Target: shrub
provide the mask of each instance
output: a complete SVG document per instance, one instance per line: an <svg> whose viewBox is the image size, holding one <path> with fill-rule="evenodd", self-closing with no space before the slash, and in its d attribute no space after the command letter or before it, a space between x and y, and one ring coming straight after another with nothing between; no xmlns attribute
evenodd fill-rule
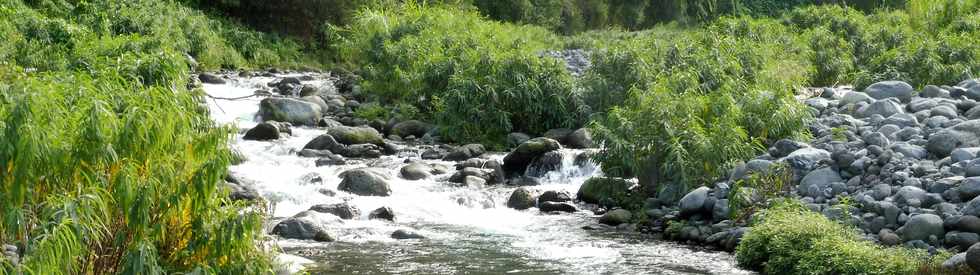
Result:
<svg viewBox="0 0 980 275"><path fill-rule="evenodd" d="M799 201L784 201L765 211L761 223L754 225L742 240L736 250L736 259L741 267L773 274L914 274L924 266L933 265L935 260L931 259L924 251L901 248L884 248L860 237L855 229L829 220L821 214L809 211Z"/></svg>
<svg viewBox="0 0 980 275"><path fill-rule="evenodd" d="M573 92L572 78L560 61L539 55L545 50L557 46L557 38L545 29L534 27L523 27L484 20L474 12L442 7L427 7L406 5L392 10L366 10L350 27L336 31L344 42L336 46L342 56L363 69L363 88L367 96L386 104L407 103L416 106L421 116L435 120L443 126L443 136L458 141L479 141L491 144L503 144L505 135L512 130L538 134L552 128L574 126L582 119L580 99Z"/></svg>
<svg viewBox="0 0 980 275"><path fill-rule="evenodd" d="M230 25L169 1L44 1L7 1L0 5L0 31L5 39L0 42L0 139L0 232L0 243L17 245L22 255L20 265L0 264L0 273L54 274L109 273L142 274L200 272L206 273L255 274L272 272L271 254L260 247L264 214L261 206L229 201L221 184L234 157L227 142L235 130L215 125L201 105L203 93L186 89L191 66L188 53L197 59L201 68L252 66L266 62L298 62L300 53L287 42L271 42L266 36ZM261 58L260 52L279 52L282 59ZM237 45L250 45L242 53Z"/></svg>

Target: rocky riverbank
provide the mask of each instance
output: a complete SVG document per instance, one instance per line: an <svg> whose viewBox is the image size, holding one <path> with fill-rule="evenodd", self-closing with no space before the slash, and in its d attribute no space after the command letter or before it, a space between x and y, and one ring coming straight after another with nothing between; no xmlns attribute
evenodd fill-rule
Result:
<svg viewBox="0 0 980 275"><path fill-rule="evenodd" d="M976 246L980 229L980 161L980 103L980 80L961 81L957 86L927 86L918 91L903 81L887 81L874 84L862 91L840 88L815 89L815 96L804 100L816 118L809 126L813 140L780 140L771 146L767 153L737 165L729 175L709 187L700 187L682 196L672 196L664 192L646 202L645 212L651 219L649 230L663 233L671 239L714 245L731 251L748 229L744 220L732 221L731 199L738 195L744 201L772 199L747 183L755 177L783 173L789 181L780 195L800 199L810 209L832 219L853 225L861 231L866 239L888 246L903 246L936 252L941 248L959 253L944 264L948 269L965 264L980 271L980 246ZM742 187L736 195L733 190L737 185Z"/></svg>

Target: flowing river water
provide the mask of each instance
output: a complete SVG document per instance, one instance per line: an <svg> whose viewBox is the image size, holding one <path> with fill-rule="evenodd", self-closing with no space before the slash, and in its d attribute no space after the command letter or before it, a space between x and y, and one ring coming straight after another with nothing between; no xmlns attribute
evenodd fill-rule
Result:
<svg viewBox="0 0 980 275"><path fill-rule="evenodd" d="M534 208L522 211L506 208L505 203L514 187L501 185L481 187L461 186L445 182L448 175L426 180L410 181L399 178L398 173L406 158L419 159L420 151L409 146L396 155L367 160L350 160L347 165L316 167L313 158L302 158L296 154L306 143L323 133L323 129L293 126L292 135L275 141L248 141L237 135L232 145L246 157L246 161L230 168L231 172L257 183L256 189L270 203L272 219L270 224L319 204L347 202L361 210L361 217L331 225L336 242L323 243L278 238L275 243L285 254L280 258L308 264L308 272L315 274L731 274L750 274L737 268L732 255L658 240L640 234L613 230L587 230L582 227L596 224L597 218L589 211L566 214L544 214ZM382 168L391 178L392 195L388 197L372 197L358 196L336 190L341 172L360 167ZM587 178L601 174L601 170L593 165L576 166L571 163L578 150L562 150L566 164L558 171L549 172L533 190L566 190L573 194ZM206 99L213 119L219 123L233 124L243 130L255 126L260 96L236 100ZM205 92L216 97L232 98L252 95L255 90L263 88L275 77L235 78L222 85L204 84ZM395 222L367 219L368 212L386 205L395 211ZM427 237L420 240L396 240L389 237L397 229L411 229ZM335 191L334 197L322 194L323 190ZM440 161L426 161L451 166L455 163ZM490 156L499 159L505 154L497 153ZM319 80L303 82L315 85Z"/></svg>

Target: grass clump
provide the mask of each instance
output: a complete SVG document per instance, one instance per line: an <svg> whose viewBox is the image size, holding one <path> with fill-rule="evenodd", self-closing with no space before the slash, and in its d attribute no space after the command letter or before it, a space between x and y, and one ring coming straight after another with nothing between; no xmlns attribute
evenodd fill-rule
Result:
<svg viewBox="0 0 980 275"><path fill-rule="evenodd" d="M822 215L808 210L799 201L782 201L765 211L761 222L753 226L736 249L736 259L741 267L773 274L916 274L920 269L935 265L935 261L941 261L949 257L944 253L931 257L924 251L904 248L886 248L866 240L861 239L856 230L851 227L831 221Z"/></svg>
<svg viewBox="0 0 980 275"><path fill-rule="evenodd" d="M523 27L485 20L475 12L445 7L429 7L407 4L397 8L365 10L348 28L335 30L343 40L336 47L345 60L362 69L363 88L368 96L385 104L409 104L416 107L421 117L437 122L443 131L443 137L462 142L479 141L491 144L504 144L506 134L515 131L537 134L553 128L572 126L581 122L583 116L578 111L582 104L573 92L573 79L558 60L540 56L542 51L556 47L559 43L558 38L545 29L536 27Z"/></svg>

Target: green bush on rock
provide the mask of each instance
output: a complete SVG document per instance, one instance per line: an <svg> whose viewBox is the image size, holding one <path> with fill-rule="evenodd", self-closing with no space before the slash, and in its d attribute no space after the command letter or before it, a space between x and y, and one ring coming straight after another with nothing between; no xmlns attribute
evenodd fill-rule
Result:
<svg viewBox="0 0 980 275"><path fill-rule="evenodd" d="M820 214L807 210L799 201L784 201L775 205L763 213L762 222L755 225L744 237L736 250L736 259L741 267L773 274L915 274L922 269L936 266L936 262L949 258L946 252L930 258L924 251L901 248L886 248L861 238L855 229L832 221Z"/></svg>

